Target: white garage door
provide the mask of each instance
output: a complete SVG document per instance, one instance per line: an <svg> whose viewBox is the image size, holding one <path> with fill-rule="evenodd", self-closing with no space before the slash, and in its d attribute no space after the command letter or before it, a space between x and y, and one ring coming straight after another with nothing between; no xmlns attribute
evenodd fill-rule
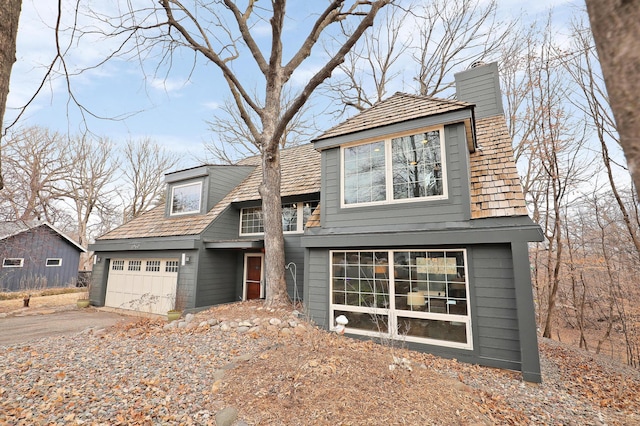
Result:
<svg viewBox="0 0 640 426"><path fill-rule="evenodd" d="M177 275L179 264L178 259L112 259L110 264L105 304L106 306L159 314L164 314L169 310L174 308L177 283Z"/></svg>

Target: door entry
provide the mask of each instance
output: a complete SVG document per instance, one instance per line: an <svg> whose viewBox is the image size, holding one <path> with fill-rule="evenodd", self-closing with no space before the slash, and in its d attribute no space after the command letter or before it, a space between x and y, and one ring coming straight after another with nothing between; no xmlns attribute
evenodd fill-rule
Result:
<svg viewBox="0 0 640 426"><path fill-rule="evenodd" d="M263 254L245 254L245 288L246 300L258 299L263 296L262 285L263 261Z"/></svg>

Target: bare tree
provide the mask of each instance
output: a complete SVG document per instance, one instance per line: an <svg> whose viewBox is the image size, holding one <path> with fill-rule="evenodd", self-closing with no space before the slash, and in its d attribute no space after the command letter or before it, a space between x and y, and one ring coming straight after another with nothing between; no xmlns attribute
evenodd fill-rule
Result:
<svg viewBox="0 0 640 426"><path fill-rule="evenodd" d="M217 136L217 140L213 139L209 142L204 144L205 154L204 158L196 157L202 162L209 163L234 164L239 160L251 155L260 155L260 150L250 130L241 116L233 98L227 97L212 121L208 122L210 131ZM289 122L286 127L280 142L280 148L295 146L307 141L317 132L313 117L309 112L310 103L305 103ZM283 93L283 110L286 110L294 98L290 88L284 88ZM259 117L245 104L245 110L252 115L252 120L258 121Z"/></svg>
<svg viewBox="0 0 640 426"><path fill-rule="evenodd" d="M10 82L11 69L16 60L16 40L22 0L2 0L0 3L0 135L2 135L4 115ZM4 188L4 184L2 176L2 171L0 166L0 190Z"/></svg>
<svg viewBox="0 0 640 426"><path fill-rule="evenodd" d="M3 210L2 215L4 220L46 220L54 224L58 216L56 202L59 202L64 193L62 183L71 172L72 162L68 156L71 148L68 139L62 135L39 127L30 127L15 131L9 134L4 146L5 164L5 180L7 184L4 191L0 192L0 204Z"/></svg>
<svg viewBox="0 0 640 426"><path fill-rule="evenodd" d="M454 85L452 74L477 61L481 61L498 54L502 46L513 34L516 22L503 22L496 18L497 0L492 0L487 3L477 0L434 0L425 4L422 10L417 12L418 17L419 37L417 41L418 46L413 56L419 67L415 79L419 86L419 94L432 96L441 95Z"/></svg>
<svg viewBox="0 0 640 426"><path fill-rule="evenodd" d="M86 135L73 139L73 150L68 154L74 165L73 172L67 175L65 180L66 196L68 202L76 214L79 244L86 247L89 241L91 221L97 212L104 210L110 211L113 207L109 204L110 198L114 193L112 186L117 168L117 163L113 159L113 145L106 139L91 140ZM88 255L81 258L81 269L87 269Z"/></svg>
<svg viewBox="0 0 640 426"><path fill-rule="evenodd" d="M161 201L164 194L164 175L178 163L178 157L152 141L148 137L140 140L128 140L123 152L123 160L120 164L125 185L121 195L126 201L123 213L123 217L125 222L137 217Z"/></svg>
<svg viewBox="0 0 640 426"><path fill-rule="evenodd" d="M637 93L640 93L640 82L638 78L640 71L640 9L637 2L612 0L586 0L591 26L599 56L606 85L610 98L611 108L615 117L621 144L623 148L632 173L636 191L640 191L640 119L637 112Z"/></svg>
<svg viewBox="0 0 640 426"><path fill-rule="evenodd" d="M206 60L220 70L242 119L261 153L263 178L259 191L262 198L265 232L265 249L266 305L274 305L288 301L286 288L280 188L280 144L289 124L314 92L344 60L345 56L373 23L378 12L393 0L333 0L319 8L317 2L304 3L306 11L315 9L305 22L306 34L286 49L286 59L283 40L287 9L285 0L275 0L263 6L252 0L240 4L231 0L198 1L187 4L174 0L161 0L157 2L128 3L129 10L116 16L101 16L93 12L99 21L111 25L108 36L124 39L122 46L112 54L137 52L143 61L157 53L170 67L174 52L182 48L195 53L195 57ZM288 106L283 104L283 89L292 84L291 77L311 55L320 38L332 42L332 52L302 85ZM263 93L259 100L251 92L257 77L261 77L260 88ZM237 72L234 65L239 57L244 58L243 72ZM268 22L270 37L265 39L263 29Z"/></svg>

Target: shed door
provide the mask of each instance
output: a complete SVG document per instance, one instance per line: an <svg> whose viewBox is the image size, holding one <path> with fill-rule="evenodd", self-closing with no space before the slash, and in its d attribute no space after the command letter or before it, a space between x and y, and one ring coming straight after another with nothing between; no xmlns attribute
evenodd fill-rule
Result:
<svg viewBox="0 0 640 426"><path fill-rule="evenodd" d="M178 266L180 262L176 259L112 259L109 268L105 305L111 307L160 314L164 314L174 306L177 284Z"/></svg>
<svg viewBox="0 0 640 426"><path fill-rule="evenodd" d="M261 298L263 294L262 283L262 266L263 254L247 254L245 257L245 292L247 301L248 300Z"/></svg>

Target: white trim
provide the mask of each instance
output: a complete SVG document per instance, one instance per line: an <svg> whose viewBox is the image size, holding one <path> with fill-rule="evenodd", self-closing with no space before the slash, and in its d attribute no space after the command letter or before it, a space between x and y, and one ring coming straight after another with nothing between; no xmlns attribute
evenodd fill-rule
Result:
<svg viewBox="0 0 640 426"><path fill-rule="evenodd" d="M24 265L24 258L4 258L3 260L2 267L5 268L22 268ZM6 262L8 260L18 260L20 264L16 265L7 265Z"/></svg>
<svg viewBox="0 0 640 426"><path fill-rule="evenodd" d="M62 258L46 258L45 265L47 267L61 267L63 262ZM48 264L50 263L48 262L52 260L57 260L58 262L57 264L53 265Z"/></svg>
<svg viewBox="0 0 640 426"><path fill-rule="evenodd" d="M339 166L340 174L340 208L352 208L394 204L411 203L429 201L445 200L449 198L448 193L448 171L445 144L446 146L445 138L444 125L429 127L391 135L384 138L378 138L362 141L358 141L340 146L340 162ZM393 199L393 181L392 158L392 149L391 145L392 139L407 136L430 132L430 131L439 131L440 137L440 149L442 173L442 195L436 195L432 196L400 199L397 200ZM344 180L345 176L344 169L344 152L346 148L374 143L384 141L385 157L385 200L360 203L345 203L344 198Z"/></svg>
<svg viewBox="0 0 640 426"><path fill-rule="evenodd" d="M198 181L180 185L176 185L172 186L171 191L171 196L169 200L169 216L177 216L198 213L200 213L202 206L202 197L203 199L202 188L203 186L202 181ZM196 210L192 210L179 212L173 212L173 201L176 189L189 187L190 186L199 186L199 192L198 207Z"/></svg>
<svg viewBox="0 0 640 426"><path fill-rule="evenodd" d="M471 301L469 289L469 280L467 250L463 248L438 249L434 248L424 249L419 248L403 249L399 248L391 249L384 249L369 248L365 249L341 249L329 250L329 313L330 329L335 325L334 311L347 311L380 315L387 315L388 321L389 333L385 333L351 328L347 325L347 333L375 337L383 337L425 344L469 350L473 350L472 318L471 313ZM395 305L395 274L393 273L395 265L394 252L462 252L464 264L466 304L466 315L445 314L441 313L416 311L396 310ZM381 308L354 306L334 303L333 292L333 254L343 252L387 252L388 266L389 308ZM468 342L464 343L398 334L398 318L404 317L449 322L464 323Z"/></svg>
<svg viewBox="0 0 640 426"><path fill-rule="evenodd" d="M305 230L304 228L305 224L304 219L304 207L305 203L316 203L316 207L319 202L316 200L309 200L305 201L296 201L288 203L283 204L283 206L288 205L296 204L297 213L296 216L296 231L283 231L283 234L287 235L294 234L303 234ZM247 233L242 232L243 226L243 215L246 209L253 209L260 208L261 212L263 207L259 206L253 207L248 207L240 209L239 232L240 236L263 236L265 232ZM263 229L264 227L264 218L263 220Z"/></svg>
<svg viewBox="0 0 640 426"><path fill-rule="evenodd" d="M265 298L264 271L264 253L256 253L252 252L244 254L243 273L243 280L242 278L243 286L243 295L242 300L245 301L247 300L247 257L261 257L260 286L260 298Z"/></svg>

